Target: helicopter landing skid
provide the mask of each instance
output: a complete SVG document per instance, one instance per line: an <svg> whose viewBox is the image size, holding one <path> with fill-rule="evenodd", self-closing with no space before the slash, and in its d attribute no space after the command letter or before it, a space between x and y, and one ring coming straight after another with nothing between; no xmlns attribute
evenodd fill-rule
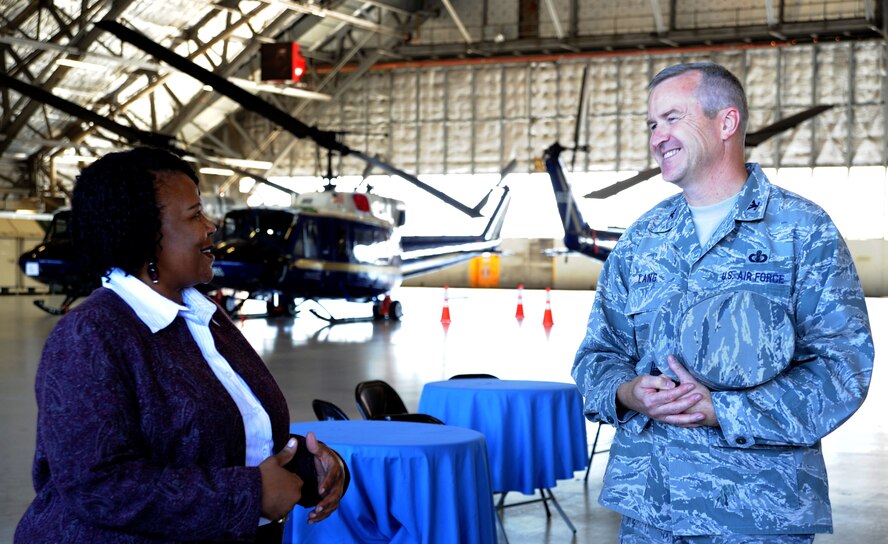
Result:
<svg viewBox="0 0 888 544"><path fill-rule="evenodd" d="M331 315L323 316L313 308L308 311L316 317L332 325L338 324L357 323L372 322L378 320L373 316L343 318L336 318Z"/></svg>
<svg viewBox="0 0 888 544"><path fill-rule="evenodd" d="M72 303L79 297L70 296L66 296L62 303L59 307L52 307L46 304L45 300L42 299L34 300L33 304L42 310L52 315L62 315L66 314Z"/></svg>
<svg viewBox="0 0 888 544"><path fill-rule="evenodd" d="M330 324L360 323L384 321L388 320L393 321L399 321L403 315L401 304L397 301L392 301L388 294L382 301L376 301L373 305L373 312L371 316L367 316L340 318L335 317L328 309L315 299L307 299L312 301L323 310L324 314L320 313L313 308L307 310L316 317Z"/></svg>

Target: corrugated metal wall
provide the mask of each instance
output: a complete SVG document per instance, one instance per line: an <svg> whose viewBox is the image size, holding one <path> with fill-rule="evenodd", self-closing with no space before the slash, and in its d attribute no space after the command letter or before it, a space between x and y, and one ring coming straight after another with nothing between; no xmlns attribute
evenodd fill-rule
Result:
<svg viewBox="0 0 888 544"><path fill-rule="evenodd" d="M726 65L745 83L750 103L750 131L817 104L833 104L837 107L752 151L750 158L767 166L823 166L882 165L888 163L885 136L886 43L866 41L821 43L779 47L573 59L559 61L418 68L370 72L340 104L327 108L316 121L320 127L347 131L346 143L370 153L381 153L399 167L421 174L496 172L514 156L525 170L553 141L572 142L583 67L589 66L588 109L580 142L589 144L591 152L580 161L582 170L638 170L652 165L647 149L646 84L657 71L675 62L710 60ZM317 162L313 145L295 145L289 171L295 175L317 174ZM345 160L344 173L359 174L364 164Z"/></svg>

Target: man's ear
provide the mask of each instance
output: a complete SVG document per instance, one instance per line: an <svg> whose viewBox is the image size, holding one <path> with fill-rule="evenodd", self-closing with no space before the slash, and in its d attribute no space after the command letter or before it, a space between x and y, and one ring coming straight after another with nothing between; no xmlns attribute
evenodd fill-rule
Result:
<svg viewBox="0 0 888 544"><path fill-rule="evenodd" d="M740 115L739 110L735 107L727 107L721 111L720 115L721 119L721 136L724 141L729 139L740 131Z"/></svg>

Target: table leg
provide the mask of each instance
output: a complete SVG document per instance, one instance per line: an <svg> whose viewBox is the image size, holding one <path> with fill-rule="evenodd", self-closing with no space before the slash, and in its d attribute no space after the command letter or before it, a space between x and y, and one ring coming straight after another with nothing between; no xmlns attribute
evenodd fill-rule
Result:
<svg viewBox="0 0 888 544"><path fill-rule="evenodd" d="M539 489L541 496L541 500L543 504L546 511L547 517L547 518L551 518L551 513L548 506L546 497L543 489L541 488Z"/></svg>
<svg viewBox="0 0 888 544"><path fill-rule="evenodd" d="M575 527L568 518L550 489L546 489L549 494L549 498L565 522L574 534L577 532Z"/></svg>
<svg viewBox="0 0 888 544"><path fill-rule="evenodd" d="M541 498L536 498L524 501L508 504L504 504L506 492L502 493L497 503L496 508L497 513L504 513L504 508L523 505L539 502L543 503L548 517L552 517L548 505L550 500L558 512L573 533L576 533L576 529L561 507L550 488L540 488ZM503 527L503 535L505 538L505 531ZM497 515L497 520L499 523L499 515ZM545 495L548 491L548 497Z"/></svg>
<svg viewBox="0 0 888 544"><path fill-rule="evenodd" d="M502 512L504 505L505 498L508 492L502 492L500 497L497 503L496 508L498 511Z"/></svg>
<svg viewBox="0 0 888 544"><path fill-rule="evenodd" d="M502 538L502 542L505 544L510 544L504 527L499 512L495 512L495 518L496 522L498 531L498 541L500 535Z"/></svg>

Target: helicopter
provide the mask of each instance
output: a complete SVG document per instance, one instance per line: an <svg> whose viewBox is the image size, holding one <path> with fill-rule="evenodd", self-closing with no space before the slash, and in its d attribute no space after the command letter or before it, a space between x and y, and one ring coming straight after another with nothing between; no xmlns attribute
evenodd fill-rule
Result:
<svg viewBox="0 0 888 544"><path fill-rule="evenodd" d="M42 242L19 257L19 267L26 275L50 287L50 293L60 293L64 295L64 301L57 307L50 306L44 299L35 300L34 305L52 315L61 315L67 312L71 305L79 298L87 295L100 285L98 279L91 279L84 275L76 264L76 257L69 228L71 209L61 209L54 214Z"/></svg>
<svg viewBox="0 0 888 544"><path fill-rule="evenodd" d="M502 193L482 234L478 236L447 236L401 237L397 232L406 220L404 204L397 200L372 194L331 191L299 194L292 208L238 208L228 211L222 220L213 249L216 260L213 266L214 279L201 289L214 296L228 312L235 313L249 299L266 300L267 316L296 315L296 300L338 299L373 303L373 319L399 320L404 314L400 303L387 295L405 279L457 264L487 252L495 251L501 242L500 233L510 200L509 187L498 184L488 195L499 189ZM50 293L61 293L65 297L59 306L50 306L44 299L34 300L36 306L53 315L64 315L78 298L86 296L99 286L99 281L82 274L77 264L69 228L71 209L63 209L55 213L43 241L19 257L19 267L28 276L50 286ZM345 321L312 311L317 317L333 322Z"/></svg>
<svg viewBox="0 0 888 544"><path fill-rule="evenodd" d="M576 252L603 262L609 255L623 231L614 229L600 230L593 229L584 219L579 209L566 175L561 154L568 149L556 142L544 150L543 161L553 187L559 214L562 220L565 251L547 250L547 254L570 252Z"/></svg>
<svg viewBox="0 0 888 544"><path fill-rule="evenodd" d="M566 151L572 151L571 170L573 170L578 152L588 152L588 146L579 145L579 136L586 99L585 91L588 74L588 65L584 70L581 78L580 97L574 133L573 147L567 148L556 142L545 149L542 160L552 184L564 231L564 240L565 251L547 250L547 254L577 252L602 262L606 260L624 229L595 230L587 224L580 212L565 172L565 166L561 156ZM832 108L834 105L818 105L774 122L754 132L747 133L744 143L746 148L752 148L785 131L794 128L804 122ZM610 197L656 176L661 172L659 166L640 171L635 175L598 190L586 194L584 198L603 199Z"/></svg>
<svg viewBox="0 0 888 544"><path fill-rule="evenodd" d="M394 228L403 225L403 203L383 202L382 197L357 193L346 198L340 193L329 193L334 199L364 200L366 207L380 207L401 211L393 212L387 224L385 219L364 217L364 223L372 226L359 227L360 221L334 209L333 215L324 216L315 209L315 223L326 228L351 233L332 242L338 245L338 264L326 266L326 272L306 271L298 283L293 274L284 274L291 267L282 265L294 248L282 243L290 240L280 230L275 236L260 235L267 229L254 230L247 238L243 237L244 227L269 221L276 224L283 220L287 232L301 232L302 226L309 223L311 198L320 201L319 193L296 195L301 210L260 210L242 213L241 226L236 214L224 220L220 243L226 250L218 251L217 282L222 287L244 289L253 294L270 295L270 314L286 313L292 308L289 302L279 303L281 293L310 298L324 297L366 300L397 285L402 279L458 263L499 246L499 230L508 204L507 186L487 228L480 237L422 237L399 240ZM36 305L51 314L64 314L76 299L89 293L98 285L78 275L69 237L62 231L49 235L41 246L20 256L19 266L28 275L51 286L51 292L60 292L66 296L60 307L50 307L45 301L35 301ZM222 166L213 158L180 146L173 137L123 125L32 85L0 73L0 86L9 87L29 97L107 130L134 144L149 145L166 149L187 159L191 157L201 161ZM312 139L315 143L339 154L351 154L363 159L371 166L403 178L471 217L480 217L493 189L473 209L379 159L351 150L339 142L335 133L309 127L283 111L246 92L235 96L251 106L271 115L274 121L299 137ZM369 252L381 252L376 259L387 263L387 268L375 263L367 270L366 263L356 268L350 264L360 263L364 257L355 256L351 250L368 251L364 244L354 242L361 236L375 237L378 243L370 245ZM400 304L384 299L374 309L374 315L400 319ZM270 268L254 278L233 271L258 265L253 256L259 254L272 256L264 261ZM229 165L225 167L285 192L296 194L287 188L255 174ZM364 278L373 278L371 286L351 285L342 277L366 283ZM365 266L361 274L344 272L344 267L351 267L351 272ZM254 249L246 249L246 240L251 237ZM59 227L67 222L67 216L59 216ZM232 223L226 239L224 226ZM232 299L222 299L232 309ZM328 281L338 286L334 289L327 286ZM310 277L320 277L317 281L309 282Z"/></svg>
<svg viewBox="0 0 888 544"><path fill-rule="evenodd" d="M295 196L294 212L288 219L275 210L239 211L225 219L232 225L231 232L223 225L223 235L228 238L217 246L213 286L248 292L247 298L272 295L266 304L270 314L293 313L295 298L335 298L369 300L385 296L374 303L374 317L401 318L401 305L385 295L403 279L456 264L496 248L500 242L499 234L509 201L508 187L502 187L502 194L482 235L465 237L440 236L400 238L396 229L403 224L403 204L370 194L326 192ZM343 144L335 133L308 126L286 112L153 41L144 35L115 21L104 20L97 26L199 81L248 110L263 116L299 138L308 138L328 150L328 166L331 153L353 156L374 167L406 180L473 218L480 217L492 192L517 163L513 161L502 173L500 181L476 206L470 208L400 169ZM269 218L276 213L275 221L283 221L280 229L256 229L255 224ZM386 219L372 212L376 208L392 211ZM242 303L222 298L227 307L235 308Z"/></svg>
<svg viewBox="0 0 888 544"><path fill-rule="evenodd" d="M265 299L267 315L296 315L298 305L295 300L338 299L361 302L372 302L372 320L400 320L404 312L399 301L391 300L390 293L404 279L454 265L486 252L495 251L501 241L500 233L510 199L508 186L501 186L502 194L482 234L475 236L400 237L398 230L405 220L404 203L373 194L330 191L298 195L292 209L266 208L246 208L227 212L222 225L222 240L214 246L214 277L208 286L223 294L217 299L229 312L236 312L248 299ZM312 314L331 323L365 320L365 318L337 318L311 310Z"/></svg>

